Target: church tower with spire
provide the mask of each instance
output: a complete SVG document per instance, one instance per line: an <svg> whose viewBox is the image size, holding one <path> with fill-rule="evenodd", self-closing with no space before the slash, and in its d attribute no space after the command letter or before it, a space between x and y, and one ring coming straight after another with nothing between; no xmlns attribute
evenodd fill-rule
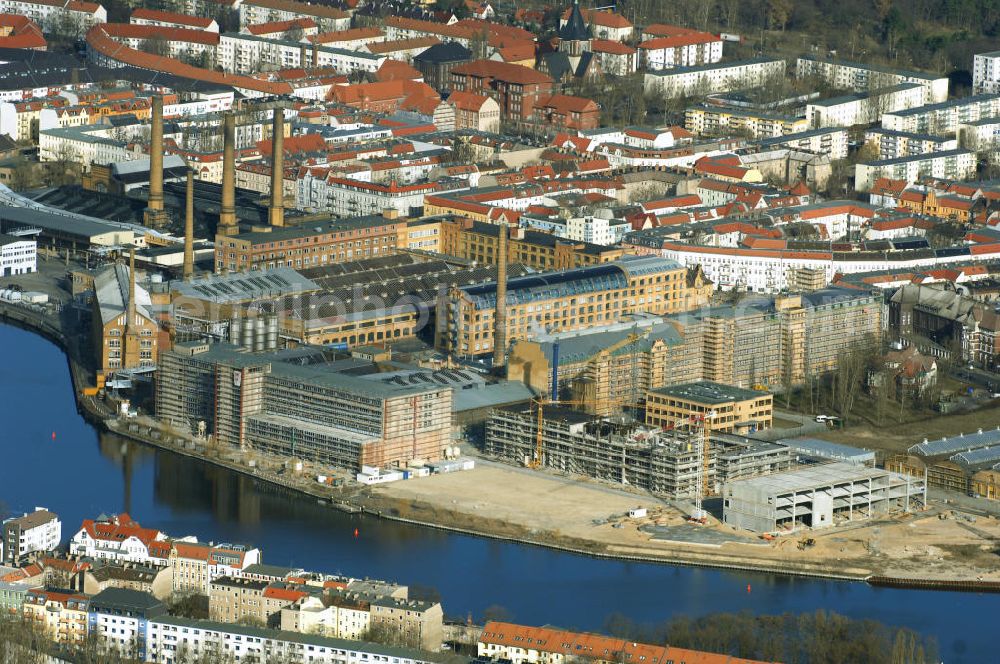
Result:
<svg viewBox="0 0 1000 664"><path fill-rule="evenodd" d="M567 21L558 34L560 40L559 50L571 58L580 58L585 51L589 51L591 38L590 33L579 6L579 0L573 0L573 4Z"/></svg>

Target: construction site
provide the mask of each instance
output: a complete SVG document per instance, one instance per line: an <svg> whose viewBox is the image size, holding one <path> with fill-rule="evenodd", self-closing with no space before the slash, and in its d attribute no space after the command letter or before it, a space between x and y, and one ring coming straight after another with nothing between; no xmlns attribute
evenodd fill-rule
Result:
<svg viewBox="0 0 1000 664"><path fill-rule="evenodd" d="M627 417L596 417L558 405L545 405L537 400L533 407L511 407L494 410L487 424L485 451L487 455L518 465L550 468L645 490L671 498L698 501L704 496L717 495L724 482L788 470L794 464L794 455L788 446L721 433L706 434L702 421L694 420L682 427L653 428L629 422Z"/></svg>

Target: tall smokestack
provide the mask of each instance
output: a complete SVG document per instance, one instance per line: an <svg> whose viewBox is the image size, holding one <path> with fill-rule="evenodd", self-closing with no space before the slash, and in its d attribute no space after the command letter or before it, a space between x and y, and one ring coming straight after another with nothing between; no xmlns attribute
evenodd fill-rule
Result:
<svg viewBox="0 0 1000 664"><path fill-rule="evenodd" d="M151 210L163 210L163 101L161 96L153 96L152 101L152 117L150 155L150 180L148 206Z"/></svg>
<svg viewBox="0 0 1000 664"><path fill-rule="evenodd" d="M235 234L238 230L235 211L235 117L231 110L223 114L224 145L223 156L222 195L218 233L228 235Z"/></svg>
<svg viewBox="0 0 1000 664"><path fill-rule="evenodd" d="M153 96L151 100L152 106L152 115L150 141L150 151L149 192L146 210L144 216L144 222L149 226L160 226L165 220L165 215L163 201L163 109L161 96Z"/></svg>
<svg viewBox="0 0 1000 664"><path fill-rule="evenodd" d="M494 351L493 364L494 368L504 367L506 363L506 306L508 243L508 226L506 221L501 221L498 240L496 303L494 318Z"/></svg>
<svg viewBox="0 0 1000 664"><path fill-rule="evenodd" d="M130 248L129 267L129 286L127 308L127 313L126 330L128 334L134 330L135 309L135 287L136 283L135 272L135 251L134 246Z"/></svg>
<svg viewBox="0 0 1000 664"><path fill-rule="evenodd" d="M193 251L194 219L194 174L193 170L189 168L187 174L184 249L183 275L184 281L190 281L193 277L194 270Z"/></svg>
<svg viewBox="0 0 1000 664"><path fill-rule="evenodd" d="M271 201L269 209L269 222L271 226L284 226L283 175L283 145L284 123L284 108L275 108L273 114L272 147L271 164L272 168L271 183Z"/></svg>

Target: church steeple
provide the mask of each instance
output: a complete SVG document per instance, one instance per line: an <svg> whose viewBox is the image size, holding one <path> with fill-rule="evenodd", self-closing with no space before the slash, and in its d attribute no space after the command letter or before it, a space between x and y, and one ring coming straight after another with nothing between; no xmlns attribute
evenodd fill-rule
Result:
<svg viewBox="0 0 1000 664"><path fill-rule="evenodd" d="M580 56L584 50L589 49L590 33L579 6L579 0L574 0L567 22L559 31L560 46L559 50L565 52L571 56Z"/></svg>

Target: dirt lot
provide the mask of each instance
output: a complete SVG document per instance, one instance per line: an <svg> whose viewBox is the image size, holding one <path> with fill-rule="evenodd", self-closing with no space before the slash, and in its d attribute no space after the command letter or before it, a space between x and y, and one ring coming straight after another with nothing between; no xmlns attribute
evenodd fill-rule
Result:
<svg viewBox="0 0 1000 664"><path fill-rule="evenodd" d="M654 560L736 566L786 572L791 571L863 578L872 574L904 577L958 580L1000 580L1000 558L997 553L1000 540L1000 520L980 517L975 523L955 515L943 505L932 504L929 511L871 523L848 523L830 530L790 534L768 543L752 536L719 545L720 535L734 534L731 528L712 520L706 526L686 525L683 513L659 500L592 481L560 477L517 468L482 464L474 470L372 487L367 493L366 506L395 516L487 534L593 553L639 557ZM671 541L657 541L639 527L653 525L690 527L690 533ZM623 515L636 505L650 509L646 519L630 519ZM799 547L808 537L816 541L810 546ZM948 515L944 520L937 517L942 511Z"/></svg>

